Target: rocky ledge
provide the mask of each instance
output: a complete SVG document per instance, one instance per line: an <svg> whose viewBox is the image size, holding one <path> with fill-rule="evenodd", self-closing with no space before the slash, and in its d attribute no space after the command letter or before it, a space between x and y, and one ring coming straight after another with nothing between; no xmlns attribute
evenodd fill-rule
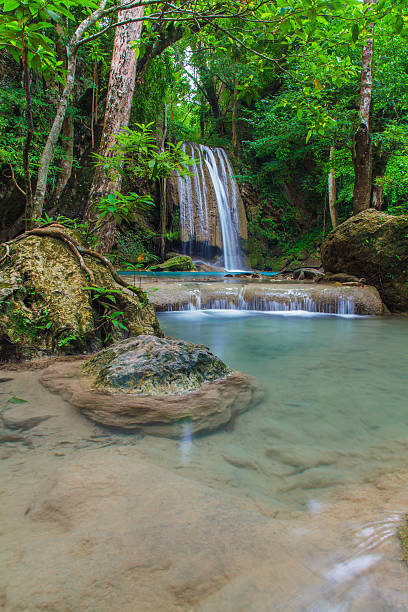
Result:
<svg viewBox="0 0 408 612"><path fill-rule="evenodd" d="M58 362L46 369L42 375L41 382L48 389L59 394L92 420L100 424L132 430L138 429L151 434L176 437L212 430L233 421L237 415L260 401L262 393L256 380L244 374L230 370L224 363L204 346L178 340L147 335L142 335L121 342L98 353L90 359Z"/></svg>
<svg viewBox="0 0 408 612"><path fill-rule="evenodd" d="M330 314L383 315L384 307L377 289L366 285L357 286L340 283L335 284L282 282L208 282L204 283L156 281L152 278L143 281L143 289L147 291L150 301L158 311L178 311L200 309L252 310L269 312L294 311L305 311Z"/></svg>

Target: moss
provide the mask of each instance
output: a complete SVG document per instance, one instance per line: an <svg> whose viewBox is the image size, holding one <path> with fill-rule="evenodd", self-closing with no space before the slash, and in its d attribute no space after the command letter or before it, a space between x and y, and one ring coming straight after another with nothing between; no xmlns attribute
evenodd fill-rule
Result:
<svg viewBox="0 0 408 612"><path fill-rule="evenodd" d="M190 256L181 256L173 257L163 263L152 266L148 269L151 271L161 271L165 272L176 271L196 271L196 268Z"/></svg>
<svg viewBox="0 0 408 612"><path fill-rule="evenodd" d="M404 561L408 564L408 521L406 517L406 522L405 526L400 529L399 533L399 537L401 542L403 554Z"/></svg>
<svg viewBox="0 0 408 612"><path fill-rule="evenodd" d="M0 351L2 355L8 351L20 359L29 358L44 354L65 354L69 352L90 352L102 348L106 336L111 341L123 339L124 331L105 319L103 327L100 319L101 309L85 287L89 285L89 280L81 269L77 258L63 242L54 238L32 236L11 246L10 255L0 268L0 282L3 286L0 291ZM124 288L117 296L116 309L122 312L130 336L146 333L161 334L154 310L147 301L145 294L138 296ZM109 270L95 259L85 256L87 266L92 270L97 287L118 290L117 286ZM16 347L14 352L9 350L10 345Z"/></svg>
<svg viewBox="0 0 408 612"><path fill-rule="evenodd" d="M394 216L371 209L369 209L349 219L340 225L326 237L322 247L322 261L326 270L332 272L344 272L359 277L363 277L371 284L377 287L383 300L389 309L394 312L408 312L408 276L407 271L408 249L408 216Z"/></svg>

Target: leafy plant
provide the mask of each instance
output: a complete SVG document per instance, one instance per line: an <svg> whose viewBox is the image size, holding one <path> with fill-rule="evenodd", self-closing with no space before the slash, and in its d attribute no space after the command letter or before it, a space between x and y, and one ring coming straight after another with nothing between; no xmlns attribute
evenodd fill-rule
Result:
<svg viewBox="0 0 408 612"><path fill-rule="evenodd" d="M104 341L105 343L112 338L112 329L123 330L127 333L129 331L125 324L124 312L116 308L117 300L118 295L122 294L122 290L92 286L88 286L83 289L91 292L93 301L97 301L99 306L102 307L102 312L100 315L100 326L104 332Z"/></svg>

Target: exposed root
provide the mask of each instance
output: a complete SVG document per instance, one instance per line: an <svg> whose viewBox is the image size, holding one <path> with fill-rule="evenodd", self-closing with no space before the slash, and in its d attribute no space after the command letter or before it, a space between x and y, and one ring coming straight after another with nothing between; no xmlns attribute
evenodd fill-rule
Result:
<svg viewBox="0 0 408 612"><path fill-rule="evenodd" d="M5 243L1 246L4 246L6 250L6 254L0 259L0 266L5 260L8 256L9 256L10 252L9 244Z"/></svg>
<svg viewBox="0 0 408 612"><path fill-rule="evenodd" d="M125 288L129 289L139 297L139 299L144 300L144 292L140 289L124 282L118 274L109 260L99 253L84 247L74 238L64 232L64 226L56 223L50 223L41 227L32 229L27 231L16 238L3 244L6 249L6 254L0 260L0 264L9 256L10 252L9 246L31 236L48 237L58 239L66 244L78 259L81 268L88 276L92 285L96 284L93 272L88 268L81 253L92 257L102 263L110 272L116 283Z"/></svg>

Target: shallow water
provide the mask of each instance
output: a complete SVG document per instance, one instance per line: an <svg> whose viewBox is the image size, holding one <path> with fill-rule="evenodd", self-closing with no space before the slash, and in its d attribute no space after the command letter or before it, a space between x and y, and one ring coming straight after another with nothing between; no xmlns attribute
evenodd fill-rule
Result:
<svg viewBox="0 0 408 612"><path fill-rule="evenodd" d="M233 433L224 432L192 441L187 434L183 444L171 443L166 454L180 455L181 464L200 473L204 480L240 490L246 494L291 510L306 507L337 487L364 481L406 465L408 454L408 434L407 385L408 355L407 346L408 322L402 319L281 315L240 312L205 312L160 314L160 323L168 335L205 344L232 367L256 377L265 390L265 399L261 404L238 418Z"/></svg>
<svg viewBox="0 0 408 612"><path fill-rule="evenodd" d="M92 423L59 397L51 394L39 384L37 370L3 372L1 391L2 417L9 423L26 422L23 439L0 446L0 607L7 612L26 611L145 612L405 612L408 608L408 570L402 559L397 533L408 508L408 417L406 413L407 320L342 317L287 313L283 315L200 311L160 314L160 322L167 333L209 345L231 365L256 377L266 390L264 402L236 419L234 429L192 439L187 427L183 441L109 430ZM36 426L26 420L41 418ZM20 397L25 403L11 402Z"/></svg>

